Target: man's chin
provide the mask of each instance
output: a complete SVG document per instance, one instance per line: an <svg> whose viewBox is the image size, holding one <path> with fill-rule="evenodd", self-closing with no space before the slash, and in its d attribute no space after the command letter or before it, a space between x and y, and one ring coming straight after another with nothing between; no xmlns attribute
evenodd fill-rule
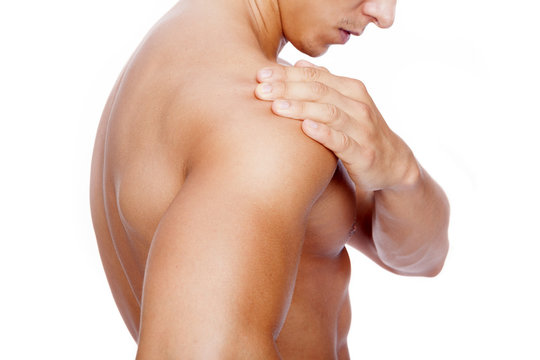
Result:
<svg viewBox="0 0 540 360"><path fill-rule="evenodd" d="M303 48L298 47L293 44L294 47L299 51L313 58L319 57L326 53L328 50L330 45L323 45L308 47L301 47Z"/></svg>

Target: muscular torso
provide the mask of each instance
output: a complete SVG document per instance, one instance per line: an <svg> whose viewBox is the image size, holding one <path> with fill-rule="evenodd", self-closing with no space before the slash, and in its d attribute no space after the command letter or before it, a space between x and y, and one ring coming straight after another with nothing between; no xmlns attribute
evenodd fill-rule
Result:
<svg viewBox="0 0 540 360"><path fill-rule="evenodd" d="M145 264L152 238L160 219L182 186L191 161L197 156L196 143L205 132L219 130L219 114L228 109L241 109L248 115L252 103L261 102L252 96L256 84L254 76L259 68L270 63L242 55L240 65L216 43L205 42L205 48L193 46L187 51L188 43L196 40L175 39L173 31L181 35L181 30L163 23L141 44L121 75L110 96L98 129L92 162L91 189L92 216L101 257L116 303L132 335L137 339ZM294 293L287 317L277 341L283 359L348 359L347 338L351 317L348 287L350 276L350 261L345 247L355 219L355 205L353 184L339 161L334 176L325 190L315 203L310 212ZM213 62L196 60L206 58L214 46Z"/></svg>

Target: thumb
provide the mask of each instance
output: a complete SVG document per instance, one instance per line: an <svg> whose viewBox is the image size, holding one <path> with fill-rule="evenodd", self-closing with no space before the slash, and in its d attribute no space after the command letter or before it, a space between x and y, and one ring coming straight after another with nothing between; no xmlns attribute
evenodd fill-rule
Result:
<svg viewBox="0 0 540 360"><path fill-rule="evenodd" d="M305 60L300 60L295 63L295 66L300 67L311 67L316 68L325 72L330 73L330 71L326 68L322 66L318 66L311 63Z"/></svg>
<svg viewBox="0 0 540 360"><path fill-rule="evenodd" d="M305 67L317 67L317 66L311 63L306 60L300 60L296 62L294 66Z"/></svg>

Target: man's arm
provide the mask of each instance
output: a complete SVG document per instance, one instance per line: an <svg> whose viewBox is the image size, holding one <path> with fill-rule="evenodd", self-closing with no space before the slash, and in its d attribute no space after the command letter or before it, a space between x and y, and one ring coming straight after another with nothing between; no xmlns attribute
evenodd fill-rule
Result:
<svg viewBox="0 0 540 360"><path fill-rule="evenodd" d="M302 121L302 128L305 134L334 152L341 161L356 188L359 221L362 229L351 242L383 267L399 274L429 276L434 276L441 270L448 250L447 234L449 215L449 206L444 192L419 165L407 144L389 128L363 83L355 79L333 75L325 67L319 67L304 61L299 61L292 67L275 66L259 70L256 79L260 82L255 91L260 100L273 101L272 110L277 114ZM272 91L264 91L270 84Z"/></svg>
<svg viewBox="0 0 540 360"><path fill-rule="evenodd" d="M361 251L372 260L384 268L397 274L403 275L432 277L438 274L442 269L448 250L449 203L443 190L419 164L417 168L411 171L412 175L400 188L378 190L374 192L356 191L357 207L357 220L359 224L359 230L351 237L348 244Z"/></svg>
<svg viewBox="0 0 540 360"><path fill-rule="evenodd" d="M307 216L312 205L330 181L337 161L331 152L303 135L299 124L293 121L278 121L274 115L269 114L260 118L235 121L220 118L214 130L206 132L204 140L198 147L198 155L181 189L161 220L153 239L148 259L143 292L141 329L137 359L278 359L279 355L275 342L286 317L292 296L303 242Z"/></svg>

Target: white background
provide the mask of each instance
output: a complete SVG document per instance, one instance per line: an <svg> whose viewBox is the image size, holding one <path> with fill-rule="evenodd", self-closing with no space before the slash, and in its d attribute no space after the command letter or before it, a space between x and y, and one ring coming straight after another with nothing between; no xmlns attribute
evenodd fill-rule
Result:
<svg viewBox="0 0 540 360"><path fill-rule="evenodd" d="M334 73L363 80L389 125L410 145L420 162L445 189L451 203L451 248L444 271L433 279L400 277L382 270L350 247L353 272L350 288L354 316L348 340L352 359L540 359L539 230L540 210L538 155L540 56L538 15L540 7L535 0L456 0L450 1L400 0L394 27L384 31L371 24L361 38L352 38L346 46L334 46L321 58L311 59L287 45L280 56L291 62L304 58L329 68ZM28 1L0 3L0 154L1 168L0 205L1 236L0 359L133 359L136 348L116 308L101 265L90 219L88 189L91 153L99 117L116 77L138 43L157 19L175 3L171 0Z"/></svg>

